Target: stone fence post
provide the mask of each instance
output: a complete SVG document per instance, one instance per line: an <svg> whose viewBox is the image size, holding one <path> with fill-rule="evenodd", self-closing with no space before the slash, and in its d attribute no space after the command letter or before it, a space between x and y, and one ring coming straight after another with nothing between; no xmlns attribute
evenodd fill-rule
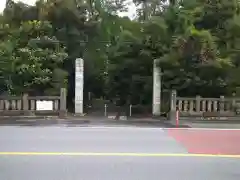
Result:
<svg viewBox="0 0 240 180"><path fill-rule="evenodd" d="M196 98L196 112L200 112L201 110L201 96L197 95Z"/></svg>
<svg viewBox="0 0 240 180"><path fill-rule="evenodd" d="M236 94L234 92L232 95L231 110L236 111Z"/></svg>
<svg viewBox="0 0 240 180"><path fill-rule="evenodd" d="M61 118L65 118L67 114L66 97L67 96L66 89L65 88L61 88L60 97L60 108L59 117Z"/></svg>
<svg viewBox="0 0 240 180"><path fill-rule="evenodd" d="M28 94L26 93L24 93L22 97L22 107L23 105L22 109L23 107L23 112L25 116L29 116L30 114L29 109L29 105Z"/></svg>
<svg viewBox="0 0 240 180"><path fill-rule="evenodd" d="M224 96L220 96L220 113L225 111L225 100Z"/></svg>
<svg viewBox="0 0 240 180"><path fill-rule="evenodd" d="M169 120L171 121L175 121L176 117L176 108L177 98L177 94L176 90L172 90L170 96L170 105Z"/></svg>

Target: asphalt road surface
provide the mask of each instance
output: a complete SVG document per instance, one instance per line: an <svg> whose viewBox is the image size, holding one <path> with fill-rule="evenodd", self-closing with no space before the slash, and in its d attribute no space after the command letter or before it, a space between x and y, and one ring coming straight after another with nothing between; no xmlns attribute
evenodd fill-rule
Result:
<svg viewBox="0 0 240 180"><path fill-rule="evenodd" d="M3 180L126 180L203 180L207 179L216 180L240 180L240 155L219 155L189 154L187 148L173 137L169 135L168 129L152 128L124 127L56 127L52 126L48 127L32 127L2 126L0 129L0 179Z"/></svg>

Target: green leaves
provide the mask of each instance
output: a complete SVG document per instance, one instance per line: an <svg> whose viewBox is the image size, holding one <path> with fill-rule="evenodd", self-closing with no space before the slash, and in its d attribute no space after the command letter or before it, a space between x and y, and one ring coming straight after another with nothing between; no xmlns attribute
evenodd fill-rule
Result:
<svg viewBox="0 0 240 180"><path fill-rule="evenodd" d="M50 23L45 21L29 21L27 22L22 22L19 28L13 28L10 30L10 34L4 36L4 41L0 45L1 62L2 66L0 68L1 75L4 79L8 79L8 81L3 82L2 86L8 88L8 92L9 91L14 94L20 94L24 92L30 92L36 90L36 88L41 87L42 93L46 88L51 88L53 79L53 72L56 67L61 65L68 56L64 48L60 44L55 37L52 37L52 27ZM66 75L64 75L61 80L63 83L67 76L66 73L62 73ZM7 26L3 24L2 27L6 27ZM4 30L8 31L8 28ZM57 90L59 91L59 86Z"/></svg>
<svg viewBox="0 0 240 180"><path fill-rule="evenodd" d="M127 10L127 0L50 0L46 1L39 0L34 7L29 7L22 3L15 3L10 1L4 12L4 16L0 16L0 76L0 86L15 93L19 93L23 91L34 91L40 89L46 93L54 94L58 88L67 84L66 78L70 72L69 79L71 83L68 92L74 94L74 58L83 57L85 61L85 91L100 95L105 95L112 99L119 97L126 102L130 99L134 103L151 103L153 60L158 60L163 73L163 88L168 89L173 88L177 89L178 93L185 96L200 94L204 96L219 96L234 90L240 85L237 71L240 66L240 31L239 4L238 0L214 0L210 1L196 0L169 1L161 0L134 0L138 11L138 16L135 20L131 20L127 17L119 17L118 13Z"/></svg>

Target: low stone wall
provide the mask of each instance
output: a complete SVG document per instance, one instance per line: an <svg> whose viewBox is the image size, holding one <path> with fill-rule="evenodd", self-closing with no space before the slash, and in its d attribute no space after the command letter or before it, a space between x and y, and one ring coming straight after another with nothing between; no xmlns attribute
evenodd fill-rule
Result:
<svg viewBox="0 0 240 180"><path fill-rule="evenodd" d="M23 96L0 96L0 118L4 116L50 116L54 116L59 115L57 116L65 117L67 112L66 105L66 89L62 88L59 96L39 96L31 97L33 96L28 96L28 94L23 94ZM52 109L50 110L39 110L37 107L37 102L39 102L40 101L48 101L52 102Z"/></svg>
<svg viewBox="0 0 240 180"><path fill-rule="evenodd" d="M218 98L204 98L199 96L193 97L177 97L177 94L175 90L173 90L170 97L171 101L170 114L170 119L174 120L176 117L176 112L178 109L179 113L179 118L184 118L188 117L194 119L194 118L201 119L209 119L207 120L216 119L223 119L225 120L229 118L230 119L234 117L236 119L240 118L240 98L232 97L227 97L221 96Z"/></svg>

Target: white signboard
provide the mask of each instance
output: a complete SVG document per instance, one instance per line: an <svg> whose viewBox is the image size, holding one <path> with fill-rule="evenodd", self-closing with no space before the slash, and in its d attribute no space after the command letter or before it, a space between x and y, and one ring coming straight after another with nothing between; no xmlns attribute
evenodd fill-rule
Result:
<svg viewBox="0 0 240 180"><path fill-rule="evenodd" d="M53 101L37 101L36 104L36 110L41 110L39 111L44 110L53 110Z"/></svg>

